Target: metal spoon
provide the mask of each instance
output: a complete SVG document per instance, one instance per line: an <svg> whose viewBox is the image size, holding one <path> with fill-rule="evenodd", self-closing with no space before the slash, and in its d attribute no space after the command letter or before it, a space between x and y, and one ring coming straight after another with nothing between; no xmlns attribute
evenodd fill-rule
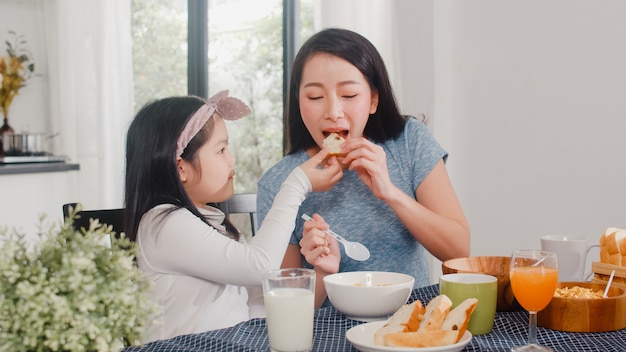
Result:
<svg viewBox="0 0 626 352"><path fill-rule="evenodd" d="M358 261L367 261L370 257L370 253L368 249L362 244L358 242L349 241L344 238L333 231L329 229L324 232L333 237L341 243L343 244L345 251L346 255L351 258ZM301 217L305 220L313 220L311 217L304 213Z"/></svg>

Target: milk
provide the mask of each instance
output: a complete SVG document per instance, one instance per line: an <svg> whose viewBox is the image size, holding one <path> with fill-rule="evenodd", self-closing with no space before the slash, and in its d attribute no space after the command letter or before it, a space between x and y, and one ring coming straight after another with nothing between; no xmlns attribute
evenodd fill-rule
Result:
<svg viewBox="0 0 626 352"><path fill-rule="evenodd" d="M314 315L314 295L312 291L308 289L298 288L278 288L264 293L264 300L267 317L267 326L271 350L283 352L290 351L310 351L312 347L313 317Z"/></svg>

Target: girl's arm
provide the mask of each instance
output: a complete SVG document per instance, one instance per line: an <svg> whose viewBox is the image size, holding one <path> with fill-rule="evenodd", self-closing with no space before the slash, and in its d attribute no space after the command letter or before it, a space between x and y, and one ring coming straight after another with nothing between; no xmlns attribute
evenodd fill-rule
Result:
<svg viewBox="0 0 626 352"><path fill-rule="evenodd" d="M141 234L138 239L144 261L153 271L166 273L192 276L200 279L241 286L261 285L261 273L267 270L279 268L291 234L294 228L298 209L306 194L312 188L302 168L295 168L287 178L276 196L274 205L270 210L265 220L249 243L238 242L221 234L214 228L208 225L185 209L178 210L162 219L157 209L146 214L140 226L146 226L140 230Z"/></svg>

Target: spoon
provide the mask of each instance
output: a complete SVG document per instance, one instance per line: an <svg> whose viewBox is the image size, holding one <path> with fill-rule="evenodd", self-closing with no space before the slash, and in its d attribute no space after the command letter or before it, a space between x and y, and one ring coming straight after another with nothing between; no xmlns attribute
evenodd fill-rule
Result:
<svg viewBox="0 0 626 352"><path fill-rule="evenodd" d="M530 266L534 266L532 267L537 266L543 262L547 257L548 256L545 256L541 258Z"/></svg>
<svg viewBox="0 0 626 352"><path fill-rule="evenodd" d="M329 229L324 232L333 237L337 240L342 243L345 249L346 255L351 258L358 261L367 261L370 257L370 253L368 249L362 244L358 242L349 241L333 231ZM313 220L311 217L304 213L301 217L305 220Z"/></svg>
<svg viewBox="0 0 626 352"><path fill-rule="evenodd" d="M615 271L616 270L612 270L607 284L605 290L603 294L603 298L607 298L608 293L609 289L614 277Z"/></svg>

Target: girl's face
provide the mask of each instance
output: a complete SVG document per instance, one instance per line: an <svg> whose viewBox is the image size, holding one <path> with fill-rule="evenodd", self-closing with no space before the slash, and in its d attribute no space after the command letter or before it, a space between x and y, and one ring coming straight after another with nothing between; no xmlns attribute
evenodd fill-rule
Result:
<svg viewBox="0 0 626 352"><path fill-rule="evenodd" d="M215 119L214 124L214 128L207 142L201 147L198 150L195 163L190 162L179 158L178 162L180 178L186 191L190 198L197 207L204 207L207 203L224 201L231 197L234 191L233 180L235 174L234 167L235 160L228 148L228 135L226 126L223 120L218 114L214 114L212 119ZM199 166L195 168L194 164Z"/></svg>
<svg viewBox="0 0 626 352"><path fill-rule="evenodd" d="M335 132L346 139L362 137L364 129L370 115L376 111L378 102L378 93L372 91L365 77L354 65L339 57L324 53L317 53L309 57L304 65L299 90L299 101L300 111L305 125L318 146L322 145L323 141L331 132Z"/></svg>

